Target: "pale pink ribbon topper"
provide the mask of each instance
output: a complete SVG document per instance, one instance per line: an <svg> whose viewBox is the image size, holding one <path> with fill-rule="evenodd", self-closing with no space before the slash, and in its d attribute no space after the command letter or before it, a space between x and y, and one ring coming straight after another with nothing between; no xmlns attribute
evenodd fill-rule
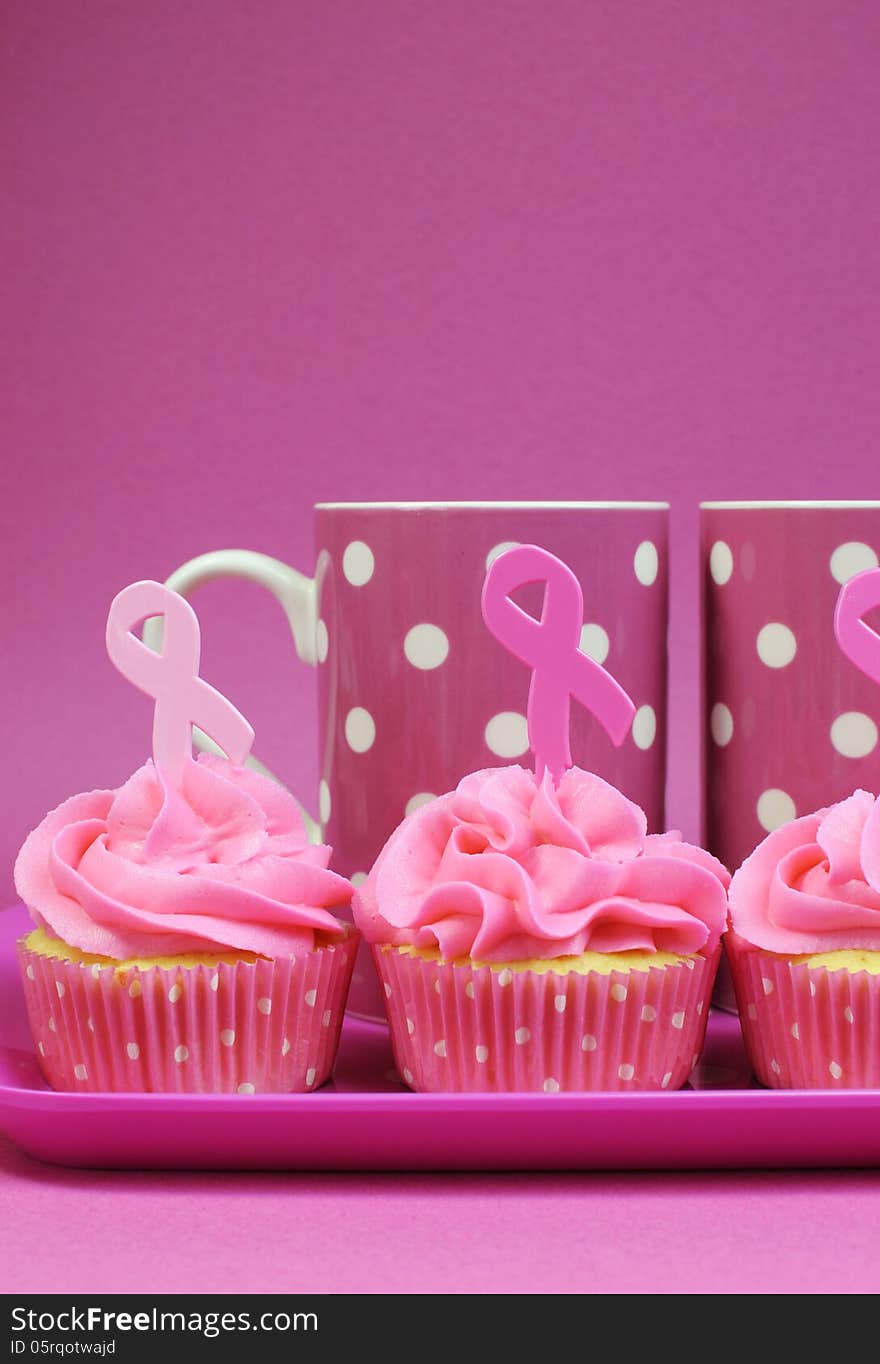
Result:
<svg viewBox="0 0 880 1364"><path fill-rule="evenodd" d="M128 681L155 700L153 731L153 759L165 784L180 790L187 762L192 760L192 730L194 723L204 730L235 763L243 764L249 753L255 733L250 725L227 698L199 677L200 633L198 619L191 605L178 594L158 582L146 580L127 586L112 601L107 619L106 644L111 661ZM164 617L162 654L156 653L132 632L146 620L158 616Z"/></svg>
<svg viewBox="0 0 880 1364"><path fill-rule="evenodd" d="M837 599L834 616L834 632L840 648L847 658L875 683L880 683L880 636L863 618L866 612L880 605L880 568L859 572L842 586Z"/></svg>
<svg viewBox="0 0 880 1364"><path fill-rule="evenodd" d="M570 702L572 695L598 719L617 747L622 743L630 729L636 707L626 692L602 666L582 652L579 646L583 620L583 598L580 583L570 568L550 552L534 545L519 545L496 557L486 574L482 595L482 615L489 630L508 651L532 669L527 708L528 734L539 780L547 769L555 782L572 763L570 748ZM528 584L544 582L545 589L541 620L536 619L511 600L511 593Z"/></svg>

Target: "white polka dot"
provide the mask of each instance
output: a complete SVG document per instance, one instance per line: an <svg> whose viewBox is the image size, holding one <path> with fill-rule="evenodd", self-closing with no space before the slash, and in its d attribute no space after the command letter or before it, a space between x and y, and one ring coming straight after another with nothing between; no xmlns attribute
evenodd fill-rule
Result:
<svg viewBox="0 0 880 1364"><path fill-rule="evenodd" d="M582 628L580 636L580 648L582 652L599 664L604 664L610 650L610 642L608 634L601 625L594 623L585 623Z"/></svg>
<svg viewBox="0 0 880 1364"><path fill-rule="evenodd" d="M126 1047L128 1058L134 1061L138 1059L140 1054L139 1045L135 1042L129 1042Z"/></svg>
<svg viewBox="0 0 880 1364"><path fill-rule="evenodd" d="M74 1074L76 1079L82 1081L86 1080L88 1076L87 1068L84 1064L80 1063L74 1066Z"/></svg>
<svg viewBox="0 0 880 1364"><path fill-rule="evenodd" d="M45 1057L45 1051L44 1044L40 1040L37 1044L38 1050L41 1056Z"/></svg>
<svg viewBox="0 0 880 1364"><path fill-rule="evenodd" d="M561 994L557 994L554 999L554 1007L557 1013L565 1012L567 1000L565 995Z"/></svg>
<svg viewBox="0 0 880 1364"><path fill-rule="evenodd" d="M817 991L816 990L816 985L811 979L809 982L809 987L811 996L815 996Z"/></svg>
<svg viewBox="0 0 880 1364"><path fill-rule="evenodd" d="M142 993L142 985L139 979L135 979L129 987L128 993L131 998L138 998Z"/></svg>
<svg viewBox="0 0 880 1364"><path fill-rule="evenodd" d="M282 1049L281 1047L282 1056L286 1056L291 1050L290 1043L288 1038L284 1036L282 1043Z"/></svg>
<svg viewBox="0 0 880 1364"><path fill-rule="evenodd" d="M656 735L656 716L652 706L645 704L638 708L632 721L632 735L637 747L643 750L649 749L654 742Z"/></svg>
<svg viewBox="0 0 880 1364"><path fill-rule="evenodd" d="M56 981L55 984L56 991L59 998L63 998L66 992L66 988L64 984L60 981Z"/></svg>
<svg viewBox="0 0 880 1364"><path fill-rule="evenodd" d="M386 997L390 998L392 994L392 989L391 985L386 982L384 984L384 990Z"/></svg>
<svg viewBox="0 0 880 1364"><path fill-rule="evenodd" d="M767 666L774 669L782 668L790 664L797 651L797 643L794 633L787 625L777 622L771 622L762 627L756 638L756 646L759 658Z"/></svg>
<svg viewBox="0 0 880 1364"><path fill-rule="evenodd" d="M309 989L304 996L304 1002L309 1007L315 1007L317 993L316 989Z"/></svg>
<svg viewBox="0 0 880 1364"><path fill-rule="evenodd" d="M774 992L774 984L772 980L762 976L762 986L765 996Z"/></svg>
<svg viewBox="0 0 880 1364"><path fill-rule="evenodd" d="M551 1093L559 1092L560 1088L559 1082L555 1078L549 1077L545 1079L543 1086L544 1092Z"/></svg>
<svg viewBox="0 0 880 1364"><path fill-rule="evenodd" d="M870 546L861 542L845 542L838 546L831 555L829 565L832 576L841 585L858 573L878 567L878 556Z"/></svg>
<svg viewBox="0 0 880 1364"><path fill-rule="evenodd" d="M661 1080L661 1088L665 1089L668 1087L672 1079L672 1072L666 1072L663 1076Z"/></svg>
<svg viewBox="0 0 880 1364"><path fill-rule="evenodd" d="M753 1003L749 1003L747 1007L747 1014L750 1020L755 1021L757 1020L757 1006Z"/></svg>
<svg viewBox="0 0 880 1364"><path fill-rule="evenodd" d="M878 729L874 721L864 713L854 711L842 713L833 721L830 731L831 742L837 752L848 758L863 758L873 751L878 741Z"/></svg>
<svg viewBox="0 0 880 1364"><path fill-rule="evenodd" d="M780 1065L776 1059L771 1059L770 1063L770 1067L773 1072L778 1075L781 1073L781 1069Z"/></svg>
<svg viewBox="0 0 880 1364"><path fill-rule="evenodd" d="M236 1036L235 1029L225 1028L220 1033L220 1040L222 1045L226 1047L230 1047L234 1045Z"/></svg>
<svg viewBox="0 0 880 1364"><path fill-rule="evenodd" d="M54 1018L50 1017L48 1021L48 1029L54 1032L56 1031L56 1024Z"/></svg>
<svg viewBox="0 0 880 1364"><path fill-rule="evenodd" d="M482 1064L487 1061L489 1054L489 1048L484 1045L477 1045L475 1048L475 1056L478 1063Z"/></svg>
<svg viewBox="0 0 880 1364"><path fill-rule="evenodd" d="M513 974L509 969L505 968L498 974L497 978L499 986L504 987L508 986L513 981Z"/></svg>
<svg viewBox="0 0 880 1364"><path fill-rule="evenodd" d="M487 724L485 730L485 743L492 753L503 758L513 758L523 755L529 748L528 726L526 717L518 712L506 711L494 715Z"/></svg>
<svg viewBox="0 0 880 1364"><path fill-rule="evenodd" d="M640 1016L643 1022L653 1022L656 1018L656 1010L653 1006L647 1005L643 1005Z"/></svg>
<svg viewBox="0 0 880 1364"><path fill-rule="evenodd" d="M718 702L712 708L710 719L710 726L712 737L716 745L720 747L726 746L733 737L734 729L734 722L732 712L726 704Z"/></svg>
<svg viewBox="0 0 880 1364"><path fill-rule="evenodd" d="M348 582L355 586L362 586L369 582L374 573L375 563L373 552L367 544L362 541L356 540L349 543L343 554L343 571Z"/></svg>
<svg viewBox="0 0 880 1364"><path fill-rule="evenodd" d="M404 1067L403 1072L403 1078L406 1083L411 1085L413 1081L413 1074L408 1068Z"/></svg>
<svg viewBox="0 0 880 1364"><path fill-rule="evenodd" d="M326 825L330 818L332 807L332 803L330 789L326 780L322 779L319 785L319 813L322 824Z"/></svg>
<svg viewBox="0 0 880 1364"><path fill-rule="evenodd" d="M326 1010L322 1016L322 1027L327 1028L330 1026L332 1016L332 1012L330 1010Z"/></svg>
<svg viewBox="0 0 880 1364"><path fill-rule="evenodd" d="M671 1025L674 1029L679 1030L683 1028L685 1020L685 1012L681 1010L674 1012L671 1018Z"/></svg>
<svg viewBox="0 0 880 1364"><path fill-rule="evenodd" d="M94 1026L93 1019L89 1016L86 1021L88 1030L95 1032Z"/></svg>
<svg viewBox="0 0 880 1364"><path fill-rule="evenodd" d="M633 561L636 578L642 585L649 586L655 582L657 576L659 563L657 549L653 542L647 540L640 543L635 552Z"/></svg>
<svg viewBox="0 0 880 1364"><path fill-rule="evenodd" d="M260 997L257 1002L257 1008L262 1014L267 1015L271 1013L272 1007L272 1000L268 997Z"/></svg>
<svg viewBox="0 0 880 1364"><path fill-rule="evenodd" d="M597 1048L597 1040L595 1036L591 1034L586 1034L582 1037L581 1044L581 1049L585 1052L594 1052Z"/></svg>
<svg viewBox="0 0 880 1364"><path fill-rule="evenodd" d="M439 995L441 992L441 986L439 978L434 980L433 987L434 991ZM466 992L467 994L467 987Z"/></svg>
<svg viewBox="0 0 880 1364"><path fill-rule="evenodd" d="M321 619L317 622L316 633L316 649L318 662L322 664L325 662L329 651L329 633L325 622Z"/></svg>
<svg viewBox="0 0 880 1364"><path fill-rule="evenodd" d="M445 1039L441 1039L434 1044L433 1049L434 1052L438 1057L445 1058L447 1054Z"/></svg>
<svg viewBox="0 0 880 1364"><path fill-rule="evenodd" d="M796 818L796 808L792 799L785 791L777 788L770 788L762 793L758 800L756 810L759 823L767 832L771 832Z"/></svg>
<svg viewBox="0 0 880 1364"><path fill-rule="evenodd" d="M485 560L487 570L500 555L510 549L517 547L520 542L506 541L495 545L488 553Z"/></svg>
<svg viewBox="0 0 880 1364"><path fill-rule="evenodd" d="M517 1045L524 1045L530 1041L531 1037L530 1029L526 1027L520 1027L515 1030L515 1041Z"/></svg>
<svg viewBox="0 0 880 1364"><path fill-rule="evenodd" d="M430 623L421 623L412 627L406 634L403 647L405 656L410 664L415 668L426 671L436 669L444 663L449 653L449 640L445 632L439 627Z"/></svg>
<svg viewBox="0 0 880 1364"><path fill-rule="evenodd" d="M625 1081L630 1081L633 1077L635 1072L633 1064L623 1063L618 1068L618 1074L619 1078Z"/></svg>
<svg viewBox="0 0 880 1364"><path fill-rule="evenodd" d="M363 884L367 879L368 873L361 871L352 874L350 878L349 878L353 887L357 888Z"/></svg>
<svg viewBox="0 0 880 1364"><path fill-rule="evenodd" d="M848 1023L852 1024L854 1020L854 1016L851 1007L847 1006L844 1011L844 1018Z"/></svg>
<svg viewBox="0 0 880 1364"><path fill-rule="evenodd" d="M175 984L168 992L168 998L171 1003L175 1003L179 1001L182 995L182 988L179 984Z"/></svg>
<svg viewBox="0 0 880 1364"><path fill-rule="evenodd" d="M305 1078L307 1087L310 1087L314 1084L316 1076L316 1067L311 1067L307 1069Z"/></svg>
<svg viewBox="0 0 880 1364"><path fill-rule="evenodd" d="M473 982L470 981L465 984L465 993L468 998L474 999L475 993ZM439 992L439 981L435 982L435 984L438 988L438 994Z"/></svg>
<svg viewBox="0 0 880 1364"><path fill-rule="evenodd" d="M701 1000L697 1002L696 1009L697 1016L701 1016L703 1009L703 1001Z"/></svg>
<svg viewBox="0 0 880 1364"><path fill-rule="evenodd" d="M799 1027L797 1021L791 1025L790 1032L792 1037L796 1040L800 1040L799 1031Z"/></svg>
<svg viewBox="0 0 880 1364"><path fill-rule="evenodd" d="M405 815L409 816L422 806L432 801L437 798L431 793L425 792L421 792L412 796L408 801L405 808Z"/></svg>
<svg viewBox="0 0 880 1364"><path fill-rule="evenodd" d="M238 1094L247 1095L255 1093L255 1086L249 1082L241 1082L238 1086L237 1090Z"/></svg>
<svg viewBox="0 0 880 1364"><path fill-rule="evenodd" d="M372 716L369 711L362 707L355 707L348 711L345 721L345 737L350 748L357 753L364 753L372 747L376 736L376 727Z"/></svg>
<svg viewBox="0 0 880 1364"><path fill-rule="evenodd" d="M34 982L35 978L35 974L34 967L29 964L26 969L26 974L28 979Z"/></svg>
<svg viewBox="0 0 880 1364"><path fill-rule="evenodd" d="M611 998L617 1002L623 1002L627 997L627 987L620 984L613 984L610 989Z"/></svg>
<svg viewBox="0 0 880 1364"><path fill-rule="evenodd" d="M720 586L725 585L732 576L734 564L733 555L729 545L722 540L718 540L711 547L709 559L710 573L715 583Z"/></svg>
<svg viewBox="0 0 880 1364"><path fill-rule="evenodd" d="M410 1035L414 1034L415 1029L415 1025L413 1020L407 1017L406 1022L407 1029Z"/></svg>
<svg viewBox="0 0 880 1364"><path fill-rule="evenodd" d="M829 1064L829 1072L834 1079L840 1079L843 1073L842 1068L836 1061L832 1060Z"/></svg>
<svg viewBox="0 0 880 1364"><path fill-rule="evenodd" d="M174 1049L174 1060L179 1064L186 1062L189 1056L189 1051L186 1045L180 1044Z"/></svg>
<svg viewBox="0 0 880 1364"><path fill-rule="evenodd" d="M212 991L217 992L219 985L219 974L215 973L211 978L209 984Z"/></svg>

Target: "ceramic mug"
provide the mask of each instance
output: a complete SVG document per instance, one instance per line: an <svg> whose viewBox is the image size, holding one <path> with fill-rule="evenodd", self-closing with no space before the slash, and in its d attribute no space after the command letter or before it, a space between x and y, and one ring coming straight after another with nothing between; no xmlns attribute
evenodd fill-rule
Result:
<svg viewBox="0 0 880 1364"><path fill-rule="evenodd" d="M573 702L570 740L574 762L598 772L646 809L651 830L663 829L665 753L668 509L665 504L561 503L467 503L331 504L316 506L317 569L311 579L279 561L250 551L216 551L186 563L167 582L184 595L218 576L241 576L266 586L285 608L300 659L318 667L319 780L318 813L322 837L334 847L333 867L357 881L365 875L387 837L407 813L431 797L449 790L470 770L529 760L525 713L530 674L491 637L481 618L480 597L488 562L512 543L538 543L571 565L582 583L585 615L580 647L612 672L638 707L629 739L616 749L598 721ZM385 1019L370 958L363 953L353 980L348 1008L357 1015ZM540 616L542 588L533 585L517 597L527 609Z"/></svg>
<svg viewBox="0 0 880 1364"><path fill-rule="evenodd" d="M858 786L876 792L880 789L879 698L876 685L848 661L838 646L833 631L834 608L841 585L857 572L877 566L880 553L880 502L704 503L700 510L704 629L704 805L706 846L734 870L771 829L847 796ZM716 1002L735 1008L732 992L722 978Z"/></svg>

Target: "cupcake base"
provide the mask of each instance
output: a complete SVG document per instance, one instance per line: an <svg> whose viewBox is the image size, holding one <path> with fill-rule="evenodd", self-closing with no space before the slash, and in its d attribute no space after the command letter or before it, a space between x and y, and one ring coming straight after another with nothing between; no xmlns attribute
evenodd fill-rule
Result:
<svg viewBox="0 0 880 1364"><path fill-rule="evenodd" d="M43 1076L54 1089L78 1091L213 1093L293 1092L314 1089L328 1079L334 1063L359 935L352 930L342 939L296 958L137 968L71 960L31 950L24 938L17 945L28 1016Z"/></svg>
<svg viewBox="0 0 880 1364"><path fill-rule="evenodd" d="M864 970L836 969L784 957L757 948L731 931L724 940L734 982L743 1037L752 1067L762 1084L776 1088L880 1088L880 975Z"/></svg>
<svg viewBox="0 0 880 1364"><path fill-rule="evenodd" d="M710 998L720 953L679 959L674 964L643 969L559 973L447 962L398 949L373 946L373 955L383 989L397 1068L406 1084L417 1091L535 1092L678 1089L686 1082L702 1050Z"/></svg>

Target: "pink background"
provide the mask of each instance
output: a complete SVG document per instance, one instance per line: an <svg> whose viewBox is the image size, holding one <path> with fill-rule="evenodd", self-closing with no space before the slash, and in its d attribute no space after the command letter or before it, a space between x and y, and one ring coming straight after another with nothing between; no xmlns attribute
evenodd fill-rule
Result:
<svg viewBox="0 0 880 1364"><path fill-rule="evenodd" d="M0 37L0 133L6 203L0 216L3 420L0 511L4 630L0 871L11 894L11 856L30 825L70 791L117 782L145 756L149 711L107 664L101 642L108 597L132 577L164 575L186 556L235 543L310 565L312 501L322 498L660 498L673 502L671 819L695 831L696 503L702 497L876 497L880 164L876 155L880 10L871 0L574 0L323 3L151 0L6 0ZM484 1287L498 1274L477 1248L518 1229L522 1258L504 1256L509 1287L560 1273L567 1286L631 1286L642 1272L627 1227L655 1227L655 1285L698 1242L704 1282L745 1281L771 1247L775 1281L811 1286L811 1264L835 1264L837 1224L854 1263L867 1264L880 1192L872 1176L765 1179L502 1181L507 1200L490 1181L261 1180L263 1196L299 1190L274 1225L302 1286L338 1267L329 1246L370 1237L377 1189L413 1244L392 1253L438 1284L445 1254ZM251 587L209 587L200 596L206 674L233 695L258 728L258 751L281 772L315 785L314 679L295 660L276 606ZM40 1249L41 1274L70 1286L63 1216L95 1207L95 1175L46 1175L8 1150L19 1275ZM172 1195L173 1225L191 1229L209 1285L241 1287L240 1227L248 1221L253 1181L178 1179ZM529 1214L516 1200L539 1199L557 1238L535 1271ZM111 1236L103 1250L119 1286L142 1271ZM162 1274L184 1261L194 1241L162 1234ZM151 1179L117 1176L100 1184L136 1204ZM713 1227L717 1203L733 1187L739 1216ZM379 1284L390 1248L349 1280ZM57 1255L47 1246L48 1219L59 1229ZM803 1237L802 1214L823 1236Z"/></svg>
<svg viewBox="0 0 880 1364"><path fill-rule="evenodd" d="M0 1205L9 1260L0 1260L5 1291L209 1292L591 1292L876 1292L880 1180L875 1172L807 1172L466 1175L172 1174L149 1174L62 1170L49 1173L0 1141ZM12 1185L18 1197L2 1196Z"/></svg>

